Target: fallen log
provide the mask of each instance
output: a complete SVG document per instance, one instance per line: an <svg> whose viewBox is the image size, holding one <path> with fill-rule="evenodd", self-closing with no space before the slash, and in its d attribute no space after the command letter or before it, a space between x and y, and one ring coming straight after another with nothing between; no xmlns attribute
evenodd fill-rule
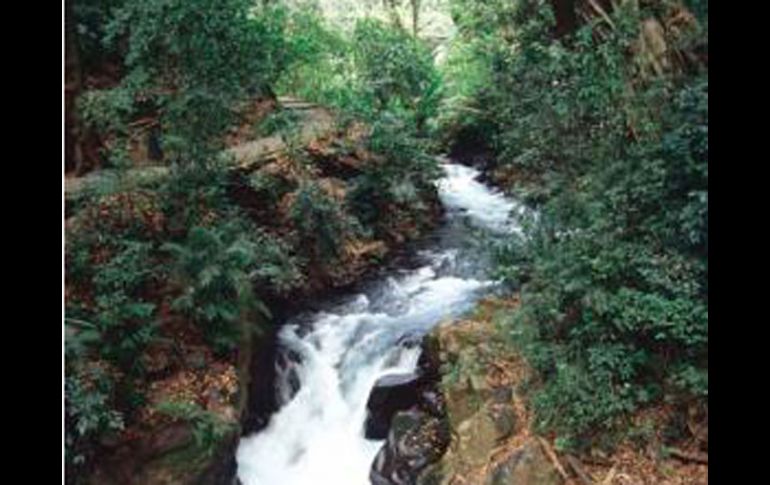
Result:
<svg viewBox="0 0 770 485"><path fill-rule="evenodd" d="M544 451L565 482L569 482L569 476L564 468L560 462L556 454L548 442L542 437L537 437Z"/></svg>
<svg viewBox="0 0 770 485"><path fill-rule="evenodd" d="M684 452L676 448L668 448L667 451L669 455L682 461L689 462L693 462L703 464L708 464L708 455L702 454L697 454Z"/></svg>
<svg viewBox="0 0 770 485"><path fill-rule="evenodd" d="M572 455L568 454L566 457L567 462L570 466L583 485L593 485L594 483L592 479L585 471L577 458Z"/></svg>

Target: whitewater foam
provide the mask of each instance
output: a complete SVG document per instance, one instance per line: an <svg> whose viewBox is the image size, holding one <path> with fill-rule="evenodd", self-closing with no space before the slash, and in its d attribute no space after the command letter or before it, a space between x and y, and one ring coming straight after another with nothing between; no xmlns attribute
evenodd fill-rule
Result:
<svg viewBox="0 0 770 485"><path fill-rule="evenodd" d="M418 346L400 345L406 337L423 334L442 321L459 315L471 309L481 294L495 284L489 280L452 274L462 253L451 247L423 251L425 265L402 275L385 277L369 295L354 295L335 309L317 313L310 318L309 330L296 322L289 322L279 334L280 343L300 356L301 362L295 367L300 389L271 418L266 428L258 433L242 438L237 451L238 477L244 485L363 485L369 483L369 469L383 442L364 439L364 426L368 396L376 381L387 374L412 372L416 367L420 351ZM445 176L437 184L440 197L450 216L466 219L477 227L496 234L506 234L519 229L510 216L516 205L502 194L478 182L478 170L460 165L444 163Z"/></svg>

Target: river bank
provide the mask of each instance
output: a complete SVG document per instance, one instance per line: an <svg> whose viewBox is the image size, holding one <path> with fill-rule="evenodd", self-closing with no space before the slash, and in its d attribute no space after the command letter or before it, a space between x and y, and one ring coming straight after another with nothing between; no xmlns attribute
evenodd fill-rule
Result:
<svg viewBox="0 0 770 485"><path fill-rule="evenodd" d="M297 356L292 372L286 373L277 387L295 387L296 391L273 416L264 431L242 439L238 453L239 477L243 483L306 483L312 478L327 483L365 483L368 479L370 464L383 442L364 439L363 432L368 396L377 379L385 375L413 371L421 349L411 344L442 320L468 311L482 294L493 289L495 283L486 276L489 253L474 242L481 231L491 236L510 233L509 214L516 204L476 181L479 171L462 165L444 163L445 176L438 182L439 195L447 213L446 224L436 231L416 256L422 265L414 269L400 269L325 310L296 318L282 329L279 342Z"/></svg>
<svg viewBox="0 0 770 485"><path fill-rule="evenodd" d="M357 124L320 133L290 153L279 153L255 163L230 170L219 178L206 181L216 190L222 188L224 208L202 206L205 215L194 230L203 235L234 212L242 214L239 230L248 229L240 238L274 241L268 249L278 261L267 261L266 268L257 267L249 277L265 311L242 312L236 326L241 334L236 347L225 352L215 347L189 313L181 312L177 302L184 275L172 271L168 242L179 238L179 212L169 213L161 194L174 188L164 188L162 179L135 186L131 181L104 195L96 193L85 197L67 221L69 267L77 257L99 264L124 249L122 239L113 249L97 238L105 228L118 237L139 235L152 256L140 263L156 265L152 291L140 293L155 319L149 345L138 348L142 371L131 379L136 403L122 404L131 411L120 430L89 446L97 458L94 468L87 473L92 484L155 483L229 483L234 472L233 461L234 446L240 433L261 429L276 407L274 385L277 331L288 316L346 292L410 252L405 246L437 226L442 214L434 187L416 187L412 204L382 201L382 215L373 223L357 225L346 195L372 168L388 159L367 149L367 132ZM68 276L67 293L69 302L82 302L83 309L99 308L93 298L93 278L87 273L76 279ZM212 259L224 260L240 247L221 247L216 235L203 248ZM81 364L87 372L104 365L90 350ZM106 365L110 379L125 380L123 375ZM310 206L302 208L303 198L312 198ZM267 270L268 279L253 276ZM215 293L227 297L228 288ZM72 329L73 339L83 331ZM210 311L219 312L214 300Z"/></svg>

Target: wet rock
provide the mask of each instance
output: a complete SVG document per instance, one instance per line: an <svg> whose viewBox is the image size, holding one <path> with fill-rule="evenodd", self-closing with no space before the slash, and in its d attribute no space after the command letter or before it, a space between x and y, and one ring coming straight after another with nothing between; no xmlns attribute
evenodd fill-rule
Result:
<svg viewBox="0 0 770 485"><path fill-rule="evenodd" d="M445 416L445 406L446 406L443 395L438 391L434 389L427 389L421 393L421 407L430 414L437 417Z"/></svg>
<svg viewBox="0 0 770 485"><path fill-rule="evenodd" d="M220 444L202 473L196 477L193 483L195 485L236 485L240 482L237 477L237 462L235 456L240 437L240 433L234 432Z"/></svg>
<svg viewBox="0 0 770 485"><path fill-rule="evenodd" d="M278 348L277 357L275 367L276 379L275 377L278 404L282 405L290 401L299 390L301 385L298 373L298 368L301 363L301 357L295 352L290 349Z"/></svg>
<svg viewBox="0 0 770 485"><path fill-rule="evenodd" d="M422 336L416 333L407 333L399 338L396 344L406 349L414 348L421 345L422 340Z"/></svg>
<svg viewBox="0 0 770 485"><path fill-rule="evenodd" d="M527 427L526 414L520 414L516 388L521 382L517 374L503 371L517 368L513 357L499 352L492 327L487 320L475 319L437 327L426 337L423 349L431 349L425 360L438 360L440 386L436 386L451 440L442 456L422 469L413 483L420 485L448 485L458 483L469 485L548 485L560 483L560 478L536 442L521 432ZM425 410L432 397L430 392L424 392L421 409ZM524 377L526 369L521 369Z"/></svg>
<svg viewBox="0 0 770 485"><path fill-rule="evenodd" d="M441 364L441 360L439 356L439 343L437 338L432 334L428 334L423 337L421 343L421 353L418 362L418 368L425 377L426 381L436 384L440 381L441 377L440 372Z"/></svg>
<svg viewBox="0 0 770 485"><path fill-rule="evenodd" d="M91 485L197 485L201 484L214 485L226 485L235 472L234 448L240 435L235 431L216 445L212 455L208 455L194 440L192 424L183 422L176 422L164 426L152 433L129 442L124 443L99 462L87 482Z"/></svg>
<svg viewBox="0 0 770 485"><path fill-rule="evenodd" d="M420 399L420 387L423 382L420 373L413 373L384 376L377 381L370 395L367 405L368 412L365 427L365 435L367 439L386 439L392 419L396 412L416 407Z"/></svg>
<svg viewBox="0 0 770 485"><path fill-rule="evenodd" d="M275 391L277 375L275 362L277 361L280 349L277 344L277 327L268 327L269 332L254 341L248 366L247 379L248 398L245 407L245 415L242 420L243 434L261 431L266 426L272 413L277 410L279 397Z"/></svg>
<svg viewBox="0 0 770 485"><path fill-rule="evenodd" d="M438 418L422 411L411 410L399 412L394 416L392 425L385 445L375 458L370 474L370 481L376 485L413 485L424 468L440 459L450 439L449 432L445 422Z"/></svg>
<svg viewBox="0 0 770 485"><path fill-rule="evenodd" d="M443 395L437 386L440 380L439 361L436 353L435 340L428 337L421 341L422 352L418 361L418 369L411 384L414 393L407 396L411 406L408 410L395 412L387 424L386 435L386 443L378 454L371 469L370 480L375 485L407 485L416 484L419 476L438 462L448 447L451 436L446 414L446 406ZM392 379L391 383L401 382L403 386L409 382L406 375Z"/></svg>

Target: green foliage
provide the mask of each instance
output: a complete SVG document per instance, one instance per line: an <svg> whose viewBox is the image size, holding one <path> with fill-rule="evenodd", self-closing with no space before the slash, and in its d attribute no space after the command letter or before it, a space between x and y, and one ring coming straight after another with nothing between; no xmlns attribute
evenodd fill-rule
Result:
<svg viewBox="0 0 770 485"><path fill-rule="evenodd" d="M512 2L504 0L479 1L475 0L451 0L450 5L451 15L460 32L465 35L480 35L492 33L502 35L502 30L506 28L513 28L512 24L514 13L520 7L522 2Z"/></svg>
<svg viewBox="0 0 770 485"><path fill-rule="evenodd" d="M268 312L262 301L295 288L302 281L297 257L327 263L338 258L348 238L371 236L368 232L395 203L406 211L420 209L422 197L438 174L436 160L426 156L426 142L417 138L436 111L442 84L425 45L405 33L370 20L362 22L352 37L329 30L317 15L289 10L265 1L256 6L250 0L145 0L101 3L79 0L74 3L78 44L86 58L85 88L77 103L81 132L104 144L112 167L127 168L129 142L140 129L157 120L164 157L171 164L163 177L138 189L123 170L85 199L68 228L66 249L67 453L78 473L88 472L86 464L101 451L100 441L124 425L133 426L150 379L156 378L143 367L154 358L155 346L169 337L170 325L190 325L184 334L194 340L201 334L220 357L231 357L245 324ZM225 131L232 126L236 108L249 96L271 96L276 83L284 91L339 108L343 119L362 118L373 128L367 147L382 162L364 164L364 173L354 181L349 201L330 196L315 182L297 183L279 176L253 175L247 181L269 213L288 192L297 190L289 215L292 232L256 227L234 204L239 180L227 171L222 152ZM195 422L198 442L208 449L226 433L223 423L199 408L173 404L163 408L167 413ZM261 134L279 133L290 147L290 156L301 156L295 134L298 122L280 111L259 127ZM84 373L91 366L105 370L98 375ZM360 225L358 216L368 211L367 226Z"/></svg>
<svg viewBox="0 0 770 485"><path fill-rule="evenodd" d="M328 28L319 14L311 10L292 11L287 20L287 49L290 66L281 78L278 85L279 89L299 95L304 99L319 101L326 98L333 91L341 90L338 84L346 69L348 44L342 35Z"/></svg>
<svg viewBox="0 0 770 485"><path fill-rule="evenodd" d="M127 89L89 90L78 98L78 104L79 114L84 126L88 128L108 132L121 132L125 129L124 120L134 111L134 100Z"/></svg>
<svg viewBox="0 0 770 485"><path fill-rule="evenodd" d="M108 375L98 366L85 366L78 371L70 365L65 380L65 422L66 468L68 476L74 476L87 467L100 438L111 433L119 432L124 426L123 414L115 409L114 386ZM72 352L70 347L68 353Z"/></svg>
<svg viewBox="0 0 770 485"><path fill-rule="evenodd" d="M225 211L230 205L227 195L227 188L230 181L226 168L221 159L210 159L196 166L184 165L172 165L170 175L158 190L164 195L162 199L162 210L167 221L168 231L176 240L185 237L190 228L208 221L214 220L221 211Z"/></svg>
<svg viewBox="0 0 770 485"><path fill-rule="evenodd" d="M276 86L279 91L290 93L303 99L338 108L347 112L353 112L360 115L371 112L371 101L364 96L356 76L351 42L342 34L329 28L319 14L311 10L292 11L287 22L288 54L291 64Z"/></svg>
<svg viewBox="0 0 770 485"><path fill-rule="evenodd" d="M67 26L72 28L75 34L74 38L82 64L86 71L91 71L114 59L118 54L115 49L106 49L102 41L105 34L105 26L109 21L112 11L121 5L124 0L67 0L67 14L66 22Z"/></svg>
<svg viewBox="0 0 770 485"><path fill-rule="evenodd" d="M106 264L99 266L93 278L93 287L96 294L93 319L101 334L101 352L103 357L116 364L122 371L132 374L140 372L141 361L135 359L153 339L156 330L155 313L156 305L150 299L148 286L154 278L155 268L150 257L150 244L135 242L126 242Z"/></svg>
<svg viewBox="0 0 770 485"><path fill-rule="evenodd" d="M244 228L245 222L232 218L215 227L193 227L185 240L180 243L167 243L163 246L173 257L175 266L183 282L183 293L173 302L173 307L187 315L203 329L205 335L215 350L221 353L232 351L239 341L241 329L257 311L269 318L269 311L254 293L254 283L261 283L280 290L291 287L299 277L293 263L286 253L286 249L276 240L252 227L250 232Z"/></svg>
<svg viewBox="0 0 770 485"><path fill-rule="evenodd" d="M447 58L439 68L444 81L443 95L438 109L437 118L438 132L443 142L458 140L464 136L481 141L489 137L494 131L494 127L486 113L481 107L483 92L492 82L491 62L488 58L490 54L485 47L490 41L489 37L468 39L458 36L449 43Z"/></svg>
<svg viewBox="0 0 770 485"><path fill-rule="evenodd" d="M280 88L303 98L339 108L344 112L366 120L374 120L387 110L407 122L412 133L421 132L428 119L435 115L441 95L442 80L434 66L430 51L423 43L403 30L373 19L358 20L351 37L329 29L316 13L293 13L287 30L291 37L292 67L280 83Z"/></svg>
<svg viewBox="0 0 770 485"><path fill-rule="evenodd" d="M157 407L158 411L173 418L180 419L191 423L193 427L193 435L196 445L202 449L208 456L212 456L223 439L230 435L236 428L236 424L226 421L214 413L202 409L199 405L188 402L182 402L173 401L160 403Z"/></svg>
<svg viewBox="0 0 770 485"><path fill-rule="evenodd" d="M270 210L280 202L280 198L292 190L296 188L296 183L279 176L260 171L256 171L248 177L247 184L263 202L264 206Z"/></svg>
<svg viewBox="0 0 770 485"><path fill-rule="evenodd" d="M421 141L413 137L405 136L407 129L400 119L385 114L374 122L368 144L369 149L381 157L377 162L366 165L363 172L354 182L354 186L347 196L352 208L359 219L366 224L371 224L388 214L390 204L397 204L415 209L423 208L422 195L431 189L431 182L441 174L435 157L427 155L427 149Z"/></svg>
<svg viewBox="0 0 770 485"><path fill-rule="evenodd" d="M612 13L613 29L597 22L585 24L563 41L552 40L553 15L547 2L519 1L504 9L493 3L466 2L458 23L464 36L477 36L469 55L474 61L457 61L455 75L468 75L468 81L448 82L455 92L477 93L465 103L457 103L454 109L492 107L476 114L469 126L493 127L496 168L517 173L533 183L510 186L538 207L538 216L528 224L526 241L509 240L498 251L499 275L515 286L522 285L522 307L501 326L526 352L543 380L534 400L539 426L559 432L563 446L580 447L618 428L624 417L644 406L665 399L681 402L708 398L708 76L705 69L680 68L675 62L666 74L650 79L630 56L642 19L656 10L635 11L618 6ZM483 77L490 80L474 84L476 75L462 65L484 65Z"/></svg>
<svg viewBox="0 0 770 485"><path fill-rule="evenodd" d="M298 129L300 118L296 111L290 110L278 110L271 113L258 125L256 135L260 137L272 136L277 134L283 137L291 137L291 132Z"/></svg>
<svg viewBox="0 0 770 485"><path fill-rule="evenodd" d="M657 147L644 147L640 154L589 172L594 179L584 200L560 193L543 207L543 231L558 227L563 231L532 238L532 261L526 271L529 282L524 290L524 309L518 324L535 326L538 330L529 343L541 370L547 377L556 370L538 401L543 420L569 433L584 434L598 426L611 427L614 418L662 396L662 386L667 386L668 392L702 397L707 395L708 298L707 291L707 203L704 173L707 160L688 151L675 156L667 144L681 132L703 133L691 123L672 128Z"/></svg>
<svg viewBox="0 0 770 485"><path fill-rule="evenodd" d="M413 114L415 125L419 129L428 117L434 115L439 97L440 78L434 67L432 58L428 49L416 39L401 29L397 29L372 19L358 21L352 40L354 44L353 53L357 72L374 101L376 111L405 109Z"/></svg>
<svg viewBox="0 0 770 485"><path fill-rule="evenodd" d="M311 257L317 261L327 261L339 256L346 237L353 232L356 224L349 216L344 213L340 204L329 196L315 182L307 182L300 186L290 213L290 217L302 240L309 241L312 246Z"/></svg>
<svg viewBox="0 0 770 485"><path fill-rule="evenodd" d="M189 325L197 325L216 351L228 353L237 342L243 324L255 320L256 312L263 309L256 292L278 293L296 285L300 276L285 244L248 223L227 198L227 175L215 162L196 167L176 166L167 181L152 188L95 195L68 226L66 250L66 322L67 378L68 434L67 454L72 457L83 456L72 467L73 477L87 473L87 464L100 451L99 440L113 430L116 415L129 424L145 401L143 392L148 378L144 368L148 347L164 334L162 308L169 308L179 316L189 316ZM81 384L82 368L90 369L95 363L110 370L108 384ZM85 437L76 434L78 420L82 421ZM81 414L91 412L88 422Z"/></svg>
<svg viewBox="0 0 770 485"><path fill-rule="evenodd" d="M144 0L125 4L116 13L108 29L108 43L123 37L127 41L126 64L128 68L145 70L152 74L163 76L166 86L170 85L176 88L200 88L212 93L252 85L262 89L274 77L276 66L260 66L261 61L271 61L258 43L264 38L281 40L282 36L274 34L275 26L262 24L266 19L249 14L250 2L242 0L213 1L209 0L159 2L155 0ZM275 11L264 12L274 18Z"/></svg>
<svg viewBox="0 0 770 485"><path fill-rule="evenodd" d="M67 287L66 309L65 440L68 481L76 482L86 476L102 450L101 442L130 423L136 411L145 401L143 391L145 351L159 335L158 307L163 298L157 289L168 277L156 238L158 234L147 229L136 216L142 211L130 209L126 201L140 206L141 198L117 198L118 204L104 202L93 214L82 213L92 218L87 225L68 231L66 251Z"/></svg>
<svg viewBox="0 0 770 485"><path fill-rule="evenodd" d="M74 3L74 15L78 21L78 40L91 50L108 52L125 65L119 86L91 92L79 102L86 125L104 134L124 135L125 125L137 116L153 115L160 117L164 152L171 161L199 162L208 158L221 146L223 132L233 121L233 105L249 95L271 94L271 87L290 60L284 33L286 17L284 8L271 6L255 7L247 0L214 1L210 0L172 1L144 0L113 4L110 9L93 5L85 0ZM115 144L111 150L124 150L123 144Z"/></svg>
<svg viewBox="0 0 770 485"><path fill-rule="evenodd" d="M127 121L136 109L132 93L127 89L121 87L109 89L94 89L86 91L77 98L77 109L81 126L86 133L96 133L109 134L106 147L101 154L107 161L107 167L125 168L128 164L125 146L128 135Z"/></svg>
<svg viewBox="0 0 770 485"><path fill-rule="evenodd" d="M687 6L693 13L697 15L699 19L707 24L708 18L708 0L684 0Z"/></svg>
<svg viewBox="0 0 770 485"><path fill-rule="evenodd" d="M366 225L372 226L387 213L389 204L399 204L403 207L421 208L422 194L432 189L430 182L439 175L436 161L426 155L429 146L417 137L425 134L429 119L435 116L442 93L442 79L434 65L430 51L423 43L403 30L372 19L358 20L351 37L329 29L318 15L311 12L295 13L290 17L289 30L295 62L280 84L280 88L300 97L338 108L339 120L362 119L372 127L366 147L381 158L380 162L365 165L364 173L356 179L348 195L348 202L357 219ZM318 226L318 254L335 255L343 224L332 222L341 220L325 204L319 192L311 188L301 193L303 201L295 207L294 214L307 230L304 234L314 234L315 221L328 220L329 227ZM302 223L300 214L307 215L317 211L318 215ZM311 210L310 204L318 204L319 209Z"/></svg>
<svg viewBox="0 0 770 485"><path fill-rule="evenodd" d="M73 267L68 273L68 279L74 287L79 287L92 296L86 301L68 300L67 316L90 323L89 332L96 332L99 337L98 353L100 357L115 365L127 375L133 376L141 373L141 362L135 358L153 340L155 332L155 307L151 294L158 278L157 261L152 255L153 243L136 237L141 231L137 226L111 224L112 232L89 233L88 229L100 231L99 224L107 224L107 216L94 220L95 224L70 238L67 249L67 262ZM116 226L124 232L115 231ZM95 257L98 261L97 265L93 263Z"/></svg>

